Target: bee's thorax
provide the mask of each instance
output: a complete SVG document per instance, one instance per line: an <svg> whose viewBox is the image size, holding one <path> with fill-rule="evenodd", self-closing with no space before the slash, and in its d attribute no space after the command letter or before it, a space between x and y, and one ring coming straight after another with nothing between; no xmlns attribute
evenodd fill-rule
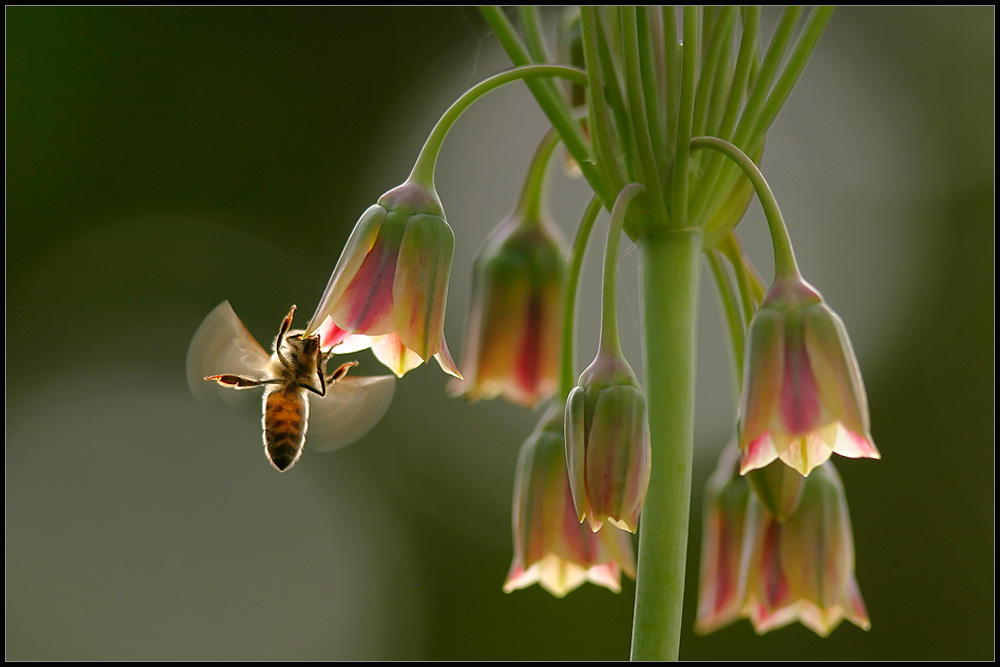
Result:
<svg viewBox="0 0 1000 667"><path fill-rule="evenodd" d="M282 342L280 349L272 357L272 364L274 377L280 379L283 384L298 386L308 386L318 390L321 384L320 377L325 372L323 355L319 353L319 338L311 338L303 339L296 334L286 336Z"/></svg>

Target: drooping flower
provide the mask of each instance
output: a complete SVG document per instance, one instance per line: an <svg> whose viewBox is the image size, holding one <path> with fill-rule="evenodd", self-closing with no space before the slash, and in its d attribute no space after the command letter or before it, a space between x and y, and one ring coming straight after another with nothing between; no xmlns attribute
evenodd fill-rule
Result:
<svg viewBox="0 0 1000 667"><path fill-rule="evenodd" d="M694 628L698 634L707 634L729 624L737 619L743 602L743 592L740 586L740 571L746 509L750 492L746 479L738 475L738 449L733 445L724 450L718 466L706 485L703 510L703 531L697 618Z"/></svg>
<svg viewBox="0 0 1000 667"><path fill-rule="evenodd" d="M621 573L635 578L635 558L630 535L611 526L606 526L595 533L578 521L570 491L563 445L563 405L557 404L548 409L535 430L521 447L515 481L512 519L514 556L502 590L508 592L537 583L557 597L561 597L588 581L616 592L620 591Z"/></svg>
<svg viewBox="0 0 1000 667"><path fill-rule="evenodd" d="M764 298L748 330L741 407L739 443L742 454L741 473L763 467L778 459L804 476L830 458L833 453L852 458L881 458L870 435L867 400L857 362L842 321L823 301L817 291L797 276L777 280Z"/></svg>
<svg viewBox="0 0 1000 667"><path fill-rule="evenodd" d="M749 618L759 635L798 620L824 638L845 618L865 630L870 629L870 622L854 576L855 558L850 520L841 482L832 463L827 462L816 469L806 481L801 503L797 511L783 522L779 522L751 496L747 509L741 583L745 596L740 616Z"/></svg>
<svg viewBox="0 0 1000 667"><path fill-rule="evenodd" d="M570 472L570 483L579 521L588 520L593 531L599 530L604 521L635 533L651 470L651 446L645 398L632 369L620 354L602 347L595 359L581 375L578 382L567 398L565 419L567 464Z"/></svg>
<svg viewBox="0 0 1000 667"><path fill-rule="evenodd" d="M454 234L445 219L443 208L435 192L419 183L409 181L385 194L362 215L348 241L307 329L308 334L324 329L331 336L338 330L353 336L343 350L371 347L377 357L399 377L434 356L445 371L457 377L461 376L447 348L443 328L454 241Z"/></svg>
<svg viewBox="0 0 1000 667"><path fill-rule="evenodd" d="M462 395L471 400L501 396L510 402L531 408L554 393L557 387L560 340L562 329L561 295L566 272L565 242L559 229L546 217L531 208L520 206L488 236L474 263L471 312L462 363L463 379L452 381L448 390L454 395Z"/></svg>

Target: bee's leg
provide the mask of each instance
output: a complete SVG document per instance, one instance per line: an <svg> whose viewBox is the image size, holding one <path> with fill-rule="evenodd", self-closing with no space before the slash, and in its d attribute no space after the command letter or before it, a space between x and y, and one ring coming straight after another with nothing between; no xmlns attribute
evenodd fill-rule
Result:
<svg viewBox="0 0 1000 667"><path fill-rule="evenodd" d="M327 383L333 383L344 378L352 367L356 367L359 363L356 361L352 361L343 364L339 367L331 374L326 379Z"/></svg>
<svg viewBox="0 0 1000 667"><path fill-rule="evenodd" d="M325 377L321 372L319 376L321 389L319 390L307 385L302 385L307 389L317 394L322 397L325 396L327 384L331 384L345 377L351 368L358 365L358 361L352 361L343 364L339 367L331 374Z"/></svg>
<svg viewBox="0 0 1000 667"><path fill-rule="evenodd" d="M280 380L258 380L234 375L224 374L222 375L208 376L204 378L207 381L214 381L223 386L228 388L241 389L256 387L265 384L276 383Z"/></svg>
<svg viewBox="0 0 1000 667"><path fill-rule="evenodd" d="M274 345L274 352L284 366L288 369L289 365L288 362L281 353L281 347L285 335L290 328L296 306L292 305L288 313L280 325L279 332Z"/></svg>

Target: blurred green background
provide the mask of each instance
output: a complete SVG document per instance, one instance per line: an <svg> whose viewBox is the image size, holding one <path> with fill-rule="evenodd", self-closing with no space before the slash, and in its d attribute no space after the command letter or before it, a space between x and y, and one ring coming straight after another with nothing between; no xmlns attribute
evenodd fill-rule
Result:
<svg viewBox="0 0 1000 667"><path fill-rule="evenodd" d="M626 580L621 595L588 585L557 601L536 586L507 595L500 590L511 559L510 500L517 450L539 416L498 402L472 405L445 396L446 376L432 363L406 375L387 417L358 444L332 454L306 453L294 471L279 476L261 453L259 415L197 404L185 386L184 361L191 334L213 306L228 298L258 339L268 341L292 302L309 316L357 216L382 193L402 181L433 122L464 89L508 64L475 11L468 8L6 8L7 125L6 328L6 658L16 660L323 659L625 659L628 653L634 584ZM684 636L680 656L689 659L993 659L995 634L994 525L994 8L839 8L770 136L763 168L786 214L803 270L848 324L867 384L875 438L884 460L839 462L854 520L858 580L873 623L868 633L846 623L823 641L798 625L758 638L745 620L707 637ZM438 186L458 239L446 330L453 352L460 356L472 256L488 230L509 211L544 119L522 87L515 84L478 103L459 123L441 155ZM705 271L700 328L697 447L686 607L691 628L697 592L701 489L733 427L735 407L717 300ZM626 350L641 369L635 252L625 254L621 318ZM596 339L596 252L585 273L578 358L588 362ZM567 232L586 203L583 185L556 177L552 209ZM740 230L765 276L771 275L763 224L755 203ZM362 354L365 372L382 372Z"/></svg>

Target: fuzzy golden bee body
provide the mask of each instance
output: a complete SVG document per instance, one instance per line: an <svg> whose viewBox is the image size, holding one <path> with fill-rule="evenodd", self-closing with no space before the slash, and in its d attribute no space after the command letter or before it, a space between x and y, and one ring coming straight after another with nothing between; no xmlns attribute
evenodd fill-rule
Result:
<svg viewBox="0 0 1000 667"><path fill-rule="evenodd" d="M347 373L357 362L346 362L328 374L327 365L336 348L322 351L318 336L303 337L301 331L290 331L295 306L283 319L270 356L254 339L227 302L223 302L207 316L192 341L188 357L188 378L194 393L202 398L206 395L196 381L209 381L228 389L243 390L263 386L263 437L266 456L276 469L283 472L291 468L301 456L310 422L310 393L314 395L314 422L320 422L316 450L329 450L356 440L371 428L389 407L394 387L394 378L390 376L346 378ZM241 372L217 374L224 368Z"/></svg>
<svg viewBox="0 0 1000 667"><path fill-rule="evenodd" d="M265 391L263 422L265 448L268 458L277 469L283 471L289 468L298 460L305 442L305 436L308 425L308 400L303 390L292 387L282 387Z"/></svg>

